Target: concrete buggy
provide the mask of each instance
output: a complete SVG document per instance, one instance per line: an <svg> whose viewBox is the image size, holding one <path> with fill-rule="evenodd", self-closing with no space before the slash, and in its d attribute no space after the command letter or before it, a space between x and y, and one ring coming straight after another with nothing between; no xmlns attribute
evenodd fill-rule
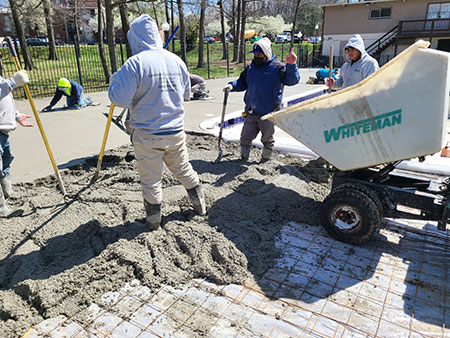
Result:
<svg viewBox="0 0 450 338"><path fill-rule="evenodd" d="M429 49L429 42L418 41L373 74L358 84L342 90L297 104L264 117L305 145L333 166L332 190L322 203L322 224L330 235L336 239L347 243L358 244L368 241L379 227L383 217L404 217L438 221L438 229L445 230L450 218L450 178L430 177L396 169L397 165L403 160L415 158L423 159L426 155L435 154L441 150L445 142L448 116L450 53Z"/></svg>

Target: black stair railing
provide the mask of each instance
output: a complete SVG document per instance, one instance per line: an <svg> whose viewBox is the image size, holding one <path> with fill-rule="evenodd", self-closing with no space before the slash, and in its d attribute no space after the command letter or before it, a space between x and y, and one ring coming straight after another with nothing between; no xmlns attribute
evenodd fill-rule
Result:
<svg viewBox="0 0 450 338"><path fill-rule="evenodd" d="M397 25L373 43L366 48L366 52L370 55L376 55L380 50L381 49L387 47L387 44L391 44L394 40L396 37L398 33L398 25Z"/></svg>

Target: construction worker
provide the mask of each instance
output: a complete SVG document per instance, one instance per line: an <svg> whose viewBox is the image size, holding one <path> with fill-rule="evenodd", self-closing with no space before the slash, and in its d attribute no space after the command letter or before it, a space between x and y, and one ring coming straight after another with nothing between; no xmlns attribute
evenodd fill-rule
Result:
<svg viewBox="0 0 450 338"><path fill-rule="evenodd" d="M12 90L16 87L22 86L29 82L28 74L24 69L12 75L13 76L7 80L0 76L0 217L4 217L9 215L10 211L6 204L6 200L11 195L12 187L10 173L10 166L14 158L10 148L9 133L16 129L16 122L25 127L33 127L26 119L32 117L29 115L22 115L15 109L15 105L12 94Z"/></svg>
<svg viewBox="0 0 450 338"><path fill-rule="evenodd" d="M241 159L246 162L249 157L252 142L261 130L261 141L264 147L262 152L261 161L264 162L270 159L273 151L274 143L274 126L272 122L268 121L262 121L261 117L272 112L280 109L282 98L284 85L292 86L298 83L300 79L299 72L296 63L297 58L293 50L286 57L286 64L280 62L272 52L271 45L271 41L267 38L262 38L254 43L251 51L254 55L252 62L245 69L237 80L230 82L224 87L224 91L246 91L244 96L245 108L245 119L240 138L241 154Z"/></svg>
<svg viewBox="0 0 450 338"><path fill-rule="evenodd" d="M83 95L84 91L83 87L78 83L70 79L66 78L60 78L53 98L48 106L43 109L44 112L51 111L54 106L55 106L62 97L62 96L66 96L67 104L67 108L79 109L79 108L87 106L92 103L90 96L83 100Z"/></svg>
<svg viewBox="0 0 450 338"><path fill-rule="evenodd" d="M340 74L337 80L331 79L333 89L342 89L358 83L379 69L378 62L365 51L364 43L360 35L356 34L351 37L344 48L346 61L340 70ZM328 78L327 83L331 80Z"/></svg>
<svg viewBox="0 0 450 338"><path fill-rule="evenodd" d="M200 76L193 74L189 74L191 85L191 90L193 97L193 99L204 99L209 97L209 90L206 89L206 83L205 79Z"/></svg>
<svg viewBox="0 0 450 338"><path fill-rule="evenodd" d="M190 94L189 73L184 63L179 57L163 48L162 40L155 22L150 16L145 14L137 18L131 25L127 37L133 54L117 72L112 75L108 94L111 101L117 106L130 109L131 140L134 148L138 171L140 176L146 214L146 223L151 229L155 230L159 228L161 221L162 183L163 162L185 188L193 204L195 211L202 216L206 213L206 207L205 200L197 173L193 169L190 163L186 143L186 135L184 131L184 100L189 100Z"/></svg>

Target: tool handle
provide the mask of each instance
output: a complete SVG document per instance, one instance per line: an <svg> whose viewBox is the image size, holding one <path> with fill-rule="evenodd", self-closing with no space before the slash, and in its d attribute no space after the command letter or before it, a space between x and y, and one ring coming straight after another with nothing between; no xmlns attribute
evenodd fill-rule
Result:
<svg viewBox="0 0 450 338"><path fill-rule="evenodd" d="M229 92L227 89L224 93L223 107L222 112L220 125L219 138L219 148L220 146L221 141L222 137L222 134L224 122L224 118L226 110L227 101Z"/></svg>
<svg viewBox="0 0 450 338"><path fill-rule="evenodd" d="M333 45L330 45L330 53L329 70L329 76L330 80L329 83L328 93L331 93L332 91L333 67Z"/></svg>
<svg viewBox="0 0 450 338"><path fill-rule="evenodd" d="M64 197L67 194L61 177L47 138L45 132L35 105L28 84L24 84L24 88L26 96L29 102L42 137L45 146L52 165L54 171L63 195ZM7 42L15 64L17 71L23 70L18 60L17 54L10 37L6 37Z"/></svg>
<svg viewBox="0 0 450 338"><path fill-rule="evenodd" d="M166 43L165 42L164 49L166 49L168 47L172 39L173 39L179 28L179 26L176 26L176 27Z"/></svg>
<svg viewBox="0 0 450 338"><path fill-rule="evenodd" d="M12 56L13 58L17 58L17 54L12 42L12 39L10 37L6 37L6 40Z"/></svg>

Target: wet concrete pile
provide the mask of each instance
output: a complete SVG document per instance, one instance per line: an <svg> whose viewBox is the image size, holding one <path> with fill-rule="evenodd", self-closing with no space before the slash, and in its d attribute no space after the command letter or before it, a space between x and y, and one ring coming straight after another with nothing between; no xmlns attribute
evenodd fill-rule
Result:
<svg viewBox="0 0 450 338"><path fill-rule="evenodd" d="M89 184L95 170L96 158L61 172L69 196L65 201L56 189L56 179L52 176L14 186L15 190L9 202L10 207L24 209L21 216L0 220L0 336L8 337L21 335L34 324L44 319L62 314L73 317L107 291L119 288L134 278L153 289L163 284L178 286L193 278L205 278L220 284L243 283L251 276L257 277L269 268L280 253L274 244L281 227L289 221L318 224L319 203L329 191L329 173L313 162L307 163L296 157L276 155L272 161L262 164L258 163L260 150L252 149L251 162L245 165L238 159L239 149L237 144L222 144L223 154L221 163L214 164L217 154L217 139L209 136L191 134L187 136L191 161L203 183L209 211L207 216L198 216L192 209L185 190L169 171L163 174L163 229L150 232L143 223L144 214L139 179L134 161L126 162L124 158L131 147L123 147L110 152L104 158L100 179L94 184Z"/></svg>

